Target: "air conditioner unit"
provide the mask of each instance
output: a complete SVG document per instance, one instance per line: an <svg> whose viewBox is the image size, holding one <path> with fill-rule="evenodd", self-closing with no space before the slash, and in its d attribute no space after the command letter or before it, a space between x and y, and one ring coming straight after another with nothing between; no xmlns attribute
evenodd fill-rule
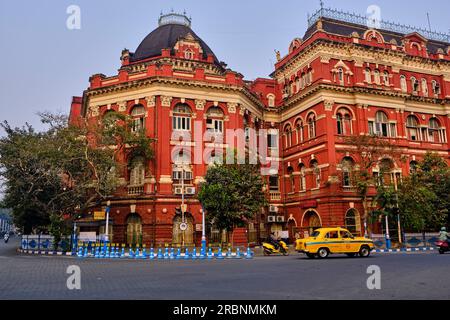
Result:
<svg viewBox="0 0 450 320"><path fill-rule="evenodd" d="M174 194L179 195L183 194L183 188L179 187L175 187L174 192Z"/></svg>
<svg viewBox="0 0 450 320"><path fill-rule="evenodd" d="M268 222L276 222L276 217L274 216L268 216Z"/></svg>
<svg viewBox="0 0 450 320"><path fill-rule="evenodd" d="M277 222L285 222L285 217L283 216L277 216L276 218Z"/></svg>
<svg viewBox="0 0 450 320"><path fill-rule="evenodd" d="M270 205L269 208L269 212L278 212L279 210L279 208L278 207L274 205Z"/></svg>
<svg viewBox="0 0 450 320"><path fill-rule="evenodd" d="M185 189L185 193L189 195L194 195L196 191L195 187L186 187Z"/></svg>

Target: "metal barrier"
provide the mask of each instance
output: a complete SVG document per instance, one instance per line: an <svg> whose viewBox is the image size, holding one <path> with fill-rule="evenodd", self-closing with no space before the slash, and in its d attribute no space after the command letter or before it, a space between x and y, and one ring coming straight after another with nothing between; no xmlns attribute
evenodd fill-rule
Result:
<svg viewBox="0 0 450 320"><path fill-rule="evenodd" d="M49 251L70 251L70 238L64 238L59 241L55 246L54 237L49 235L23 235L21 238L21 249L26 250Z"/></svg>

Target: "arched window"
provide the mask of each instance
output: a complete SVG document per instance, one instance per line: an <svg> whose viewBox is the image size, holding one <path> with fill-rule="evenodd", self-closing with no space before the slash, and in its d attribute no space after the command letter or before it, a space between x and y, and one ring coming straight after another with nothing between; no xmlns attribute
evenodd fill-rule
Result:
<svg viewBox="0 0 450 320"><path fill-rule="evenodd" d="M312 160L311 163L311 168L313 173L314 181L314 187L316 188L320 188L321 182L321 174L319 166L317 160Z"/></svg>
<svg viewBox="0 0 450 320"><path fill-rule="evenodd" d="M374 80L375 84L379 85L380 83L381 85L380 72L379 70L375 70L374 73Z"/></svg>
<svg viewBox="0 0 450 320"><path fill-rule="evenodd" d="M431 118L429 122L428 135L428 141L433 142L441 143L443 140L441 137L441 132L439 123L437 119L435 118Z"/></svg>
<svg viewBox="0 0 450 320"><path fill-rule="evenodd" d="M415 77L411 77L411 82L413 94L417 94L419 91L419 86L420 88L419 82Z"/></svg>
<svg viewBox="0 0 450 320"><path fill-rule="evenodd" d="M300 119L298 119L295 124L296 132L297 144L303 142L303 121Z"/></svg>
<svg viewBox="0 0 450 320"><path fill-rule="evenodd" d="M380 168L379 177L379 183L382 185L389 185L395 183L394 174L392 171L394 168L394 164L392 160L387 158L383 158L379 163L379 170Z"/></svg>
<svg viewBox="0 0 450 320"><path fill-rule="evenodd" d="M315 138L316 136L316 118L314 114L312 113L310 113L308 117L308 127L309 139Z"/></svg>
<svg viewBox="0 0 450 320"><path fill-rule="evenodd" d="M355 209L351 209L347 211L345 218L345 228L349 231L354 235L360 235L361 231L361 227L360 218L359 212Z"/></svg>
<svg viewBox="0 0 450 320"><path fill-rule="evenodd" d="M292 146L292 129L290 125L287 125L285 128L284 132L285 140L285 147L288 148Z"/></svg>
<svg viewBox="0 0 450 320"><path fill-rule="evenodd" d="M296 92L299 92L301 88L300 85L300 79L298 76L296 79L296 83L295 81L296 85Z"/></svg>
<svg viewBox="0 0 450 320"><path fill-rule="evenodd" d="M269 107L274 107L275 105L275 96L273 94L269 94L268 96L267 94L268 106Z"/></svg>
<svg viewBox="0 0 450 320"><path fill-rule="evenodd" d="M306 191L306 169L304 164L300 164L299 166L300 176L300 191Z"/></svg>
<svg viewBox="0 0 450 320"><path fill-rule="evenodd" d="M365 80L368 84L372 83L371 71L370 68L366 68L365 71Z"/></svg>
<svg viewBox="0 0 450 320"><path fill-rule="evenodd" d="M145 170L144 165L144 158L142 157L136 157L131 161L130 172L130 180L129 182L130 186L140 186L144 185Z"/></svg>
<svg viewBox="0 0 450 320"><path fill-rule="evenodd" d="M309 70L307 74L307 84L310 85L313 81L313 79L312 70Z"/></svg>
<svg viewBox="0 0 450 320"><path fill-rule="evenodd" d="M426 79L422 79L422 92L425 97L428 97L429 93L427 80Z"/></svg>
<svg viewBox="0 0 450 320"><path fill-rule="evenodd" d="M389 75L388 71L384 71L383 76L383 81L385 86L389 86L390 84Z"/></svg>
<svg viewBox="0 0 450 320"><path fill-rule="evenodd" d="M354 163L353 159L349 157L345 157L342 161L341 163L342 173L342 179L343 187L351 187L352 185L351 176L352 170L353 172Z"/></svg>
<svg viewBox="0 0 450 320"><path fill-rule="evenodd" d="M127 244L132 247L140 246L142 243L142 221L141 217L137 214L133 213L128 216L126 221L127 225L127 229L126 233Z"/></svg>
<svg viewBox="0 0 450 320"><path fill-rule="evenodd" d="M342 108L337 111L336 117L337 121L337 133L340 135L348 135L352 134L352 117L350 111L344 108Z"/></svg>
<svg viewBox="0 0 450 320"><path fill-rule="evenodd" d="M440 87L439 83L435 80L432 81L432 87L433 93L436 97L436 95L440 95L441 93Z"/></svg>
<svg viewBox="0 0 450 320"><path fill-rule="evenodd" d="M188 49L186 50L185 51L185 59L191 60L194 59L194 52L192 50Z"/></svg>
<svg viewBox="0 0 450 320"><path fill-rule="evenodd" d="M178 131L190 131L191 129L191 118L192 112L190 107L186 104L179 104L174 108L173 113L173 118L172 120L173 130Z"/></svg>
<svg viewBox="0 0 450 320"><path fill-rule="evenodd" d="M307 84L306 75L304 72L302 75L302 90Z"/></svg>
<svg viewBox="0 0 450 320"><path fill-rule="evenodd" d="M415 141L421 140L419 138L419 123L416 117L411 115L407 117L407 125L406 123L409 139Z"/></svg>
<svg viewBox="0 0 450 320"><path fill-rule="evenodd" d="M408 90L407 85L407 80L405 76L403 75L400 77L400 81L401 89L403 93L407 93Z"/></svg>
<svg viewBox="0 0 450 320"><path fill-rule="evenodd" d="M293 173L294 173L294 170L292 166L288 166L287 171L287 172L289 176L290 188L291 192L295 192L295 181Z"/></svg>
<svg viewBox="0 0 450 320"><path fill-rule="evenodd" d="M211 132L216 133L222 134L224 129L224 114L221 108L217 107L212 107L210 108L209 108L206 114L207 115L206 124L206 129Z"/></svg>
<svg viewBox="0 0 450 320"><path fill-rule="evenodd" d="M338 71L338 80L341 85L344 85L344 73L343 68L339 68Z"/></svg>
<svg viewBox="0 0 450 320"><path fill-rule="evenodd" d="M371 122L369 122L369 128L373 132L369 132L372 134L387 137L389 136L388 130L389 126L388 119L387 115L383 112L379 110L376 114L375 123Z"/></svg>
<svg viewBox="0 0 450 320"><path fill-rule="evenodd" d="M138 132L143 130L144 129L145 121L144 123L145 115L145 108L141 105L137 105L132 108L131 113L132 119L133 119L131 131L134 132Z"/></svg>

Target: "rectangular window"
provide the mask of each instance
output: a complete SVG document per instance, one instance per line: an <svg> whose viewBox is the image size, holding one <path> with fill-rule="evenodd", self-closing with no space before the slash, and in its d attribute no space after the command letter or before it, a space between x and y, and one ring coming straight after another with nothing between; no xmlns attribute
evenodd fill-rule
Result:
<svg viewBox="0 0 450 320"><path fill-rule="evenodd" d="M191 119L190 117L185 117L175 116L173 119L173 130L184 131L190 131L190 127Z"/></svg>
<svg viewBox="0 0 450 320"><path fill-rule="evenodd" d="M388 125L384 123L381 126L382 130L381 133L383 137L387 137L389 136L388 133Z"/></svg>
<svg viewBox="0 0 450 320"><path fill-rule="evenodd" d="M345 187L349 187L351 186L350 179L350 173L348 171L344 171L343 174L343 186Z"/></svg>
<svg viewBox="0 0 450 320"><path fill-rule="evenodd" d="M390 126L390 137L395 137L397 136L396 131L396 125L395 123L391 123Z"/></svg>
<svg viewBox="0 0 450 320"><path fill-rule="evenodd" d="M375 134L374 129L374 123L373 121L369 121L369 133L370 135L374 135Z"/></svg>
<svg viewBox="0 0 450 320"><path fill-rule="evenodd" d="M182 180L182 171L179 171L177 170L172 172L172 179L175 180ZM192 176L192 172L188 171L184 171L184 180L192 180L193 174Z"/></svg>
<svg viewBox="0 0 450 320"><path fill-rule="evenodd" d="M268 141L268 148L278 149L278 136L274 134L269 134L267 135Z"/></svg>
<svg viewBox="0 0 450 320"><path fill-rule="evenodd" d="M279 181L278 176L270 176L269 179L269 184L270 190L279 190Z"/></svg>

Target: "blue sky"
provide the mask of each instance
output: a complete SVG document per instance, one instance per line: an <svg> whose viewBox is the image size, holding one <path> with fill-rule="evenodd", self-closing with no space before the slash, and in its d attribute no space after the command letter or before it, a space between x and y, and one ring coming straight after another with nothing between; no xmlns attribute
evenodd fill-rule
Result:
<svg viewBox="0 0 450 320"><path fill-rule="evenodd" d="M181 12L185 9L193 20L192 28L212 49L219 59L228 63L229 67L242 73L249 80L259 77L267 77L273 70L276 49L285 54L292 39L303 36L306 29L308 13L312 13L319 8L319 0L285 0L281 1L265 0L230 0L226 1L200 0L138 0L128 1L106 0L16 0L12 1L0 0L0 55L1 67L0 88L1 92L0 121L7 120L15 126L28 122L41 129L36 112L46 110L68 112L72 95L80 95L88 85L89 76L96 73L115 74L120 65L119 57L122 49L127 48L134 51L145 36L157 27L157 21L161 11L168 12L172 9ZM446 0L427 1L385 0L324 0L326 6L364 14L370 5L379 5L383 19L427 28L426 12L430 12L432 28L444 32L449 32L450 1ZM68 30L66 26L67 15L66 10L69 5L78 5L81 9L81 30Z"/></svg>

